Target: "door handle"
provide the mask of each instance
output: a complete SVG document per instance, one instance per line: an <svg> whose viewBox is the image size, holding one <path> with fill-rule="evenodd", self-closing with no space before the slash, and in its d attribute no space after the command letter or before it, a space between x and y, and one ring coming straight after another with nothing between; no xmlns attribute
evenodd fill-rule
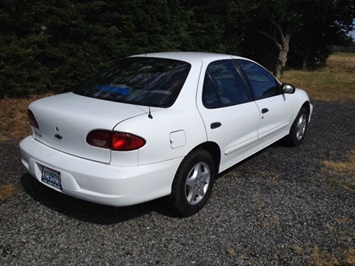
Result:
<svg viewBox="0 0 355 266"><path fill-rule="evenodd" d="M262 114L264 114L268 112L270 110L266 108L263 108L261 111Z"/></svg>
<svg viewBox="0 0 355 266"><path fill-rule="evenodd" d="M213 122L215 123L211 123L210 128L213 129L220 127L222 124L219 122Z"/></svg>

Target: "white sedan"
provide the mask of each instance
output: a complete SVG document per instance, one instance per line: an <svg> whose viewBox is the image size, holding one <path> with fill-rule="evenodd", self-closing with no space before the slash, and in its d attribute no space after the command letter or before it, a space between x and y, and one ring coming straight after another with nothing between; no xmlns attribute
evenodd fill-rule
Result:
<svg viewBox="0 0 355 266"><path fill-rule="evenodd" d="M230 55L190 52L166 52L131 56L121 60L75 91L40 99L30 104L28 114L33 134L20 142L22 163L38 181L51 188L65 194L96 203L115 206L126 206L140 203L166 196L170 197L171 205L181 216L189 216L199 211L206 203L211 194L216 175L273 143L284 138L289 145L297 146L303 142L311 116L313 107L306 93L288 84L283 84L258 63L245 58Z"/></svg>

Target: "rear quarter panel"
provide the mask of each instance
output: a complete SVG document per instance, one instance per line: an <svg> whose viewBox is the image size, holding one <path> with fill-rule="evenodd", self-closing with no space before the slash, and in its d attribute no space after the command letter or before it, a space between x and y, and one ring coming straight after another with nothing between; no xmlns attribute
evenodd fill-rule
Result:
<svg viewBox="0 0 355 266"><path fill-rule="evenodd" d="M139 165L150 164L186 156L193 148L206 140L205 130L199 114L197 111L190 111L173 108L169 109L152 112L153 119L148 118L148 115L143 115L120 123L114 130L128 132L140 136L146 140L145 146L139 149L138 162ZM177 148L173 146L171 135L173 132L180 132L179 139L180 144ZM119 154L113 151L111 163L115 164L119 163Z"/></svg>
<svg viewBox="0 0 355 266"><path fill-rule="evenodd" d="M116 125L114 130L119 131L128 132L140 136L146 140L145 146L139 149L138 164L142 165L169 160L186 156L190 151L200 144L206 141L206 133L203 122L196 106L196 97L197 89L202 63L203 62L197 61L191 65L191 69L188 77L175 103L170 108L151 108L152 119L148 117L149 107L142 106L146 113L143 115L126 120ZM111 162L113 164L119 163L119 154L112 151ZM175 145L174 141L179 141L178 145Z"/></svg>

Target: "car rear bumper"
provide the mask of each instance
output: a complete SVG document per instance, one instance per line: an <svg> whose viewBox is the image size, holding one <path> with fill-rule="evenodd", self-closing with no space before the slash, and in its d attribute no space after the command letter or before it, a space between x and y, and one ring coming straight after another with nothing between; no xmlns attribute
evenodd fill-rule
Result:
<svg viewBox="0 0 355 266"><path fill-rule="evenodd" d="M165 196L170 194L173 179L182 158L160 162L154 164L134 166L116 166L97 162L70 155L51 148L35 140L30 136L20 142L21 158L23 164L34 177L40 182L51 188L68 195L84 200L106 205L117 206L128 206L144 202ZM44 166L59 172L60 176L62 189L58 189L42 181L42 174Z"/></svg>

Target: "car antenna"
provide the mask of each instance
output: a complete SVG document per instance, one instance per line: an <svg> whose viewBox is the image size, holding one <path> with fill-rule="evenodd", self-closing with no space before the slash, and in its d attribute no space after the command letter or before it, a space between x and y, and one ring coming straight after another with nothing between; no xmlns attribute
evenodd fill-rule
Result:
<svg viewBox="0 0 355 266"><path fill-rule="evenodd" d="M151 113L151 107L149 101L150 103L150 85L148 71L148 66L144 67L146 68L146 77L148 82L147 83L148 88L147 89L148 105L149 103L148 108L148 118L153 119L153 117ZM145 52L145 56L147 59L147 56Z"/></svg>

